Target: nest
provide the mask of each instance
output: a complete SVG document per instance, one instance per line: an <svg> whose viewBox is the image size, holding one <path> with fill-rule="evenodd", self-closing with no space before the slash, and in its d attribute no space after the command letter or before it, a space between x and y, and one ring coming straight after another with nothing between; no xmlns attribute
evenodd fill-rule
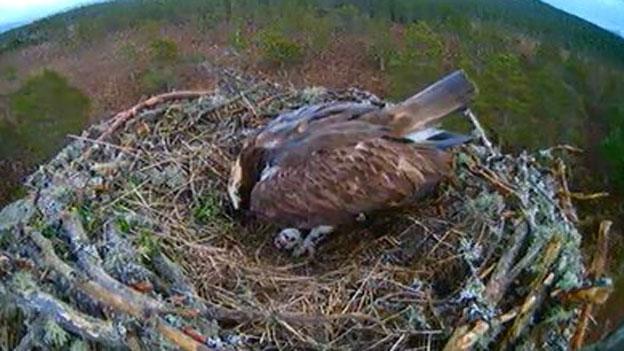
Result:
<svg viewBox="0 0 624 351"><path fill-rule="evenodd" d="M481 133L479 141L456 151L455 177L418 208L377 216L362 225L333 234L312 259L294 259L276 250L271 243L277 229L267 224L233 218L225 192L230 163L237 153L244 138L280 112L306 104L339 100L362 101L383 105L381 99L360 90L333 91L320 88L296 90L224 71L221 85L215 92L175 92L152 98L84 132L28 179L29 196L6 207L0 215L0 296L18 310L26 327L17 327L7 348L36 346L59 349L90 346L142 349L272 349L453 350L519 347L536 348L566 348L573 335L588 289L600 290L599 283L588 281L579 247L581 238L575 227L576 217L567 189L564 163L553 155L557 149L515 156L500 153ZM479 133L478 121L471 115Z"/></svg>

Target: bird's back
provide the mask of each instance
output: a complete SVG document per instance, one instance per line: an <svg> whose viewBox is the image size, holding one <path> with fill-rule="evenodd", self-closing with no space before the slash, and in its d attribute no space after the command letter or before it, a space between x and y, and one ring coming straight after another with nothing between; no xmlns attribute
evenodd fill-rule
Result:
<svg viewBox="0 0 624 351"><path fill-rule="evenodd" d="M270 123L251 140L240 155L257 155L253 157L239 157L237 167L252 169L253 178L246 183L249 209L257 215L282 225L301 228L310 228L321 225L337 225L354 220L359 214L411 204L428 192L448 174L450 169L450 155L435 146L452 146L466 140L461 138L440 140L410 140L409 135L427 128L444 116L466 105L476 89L459 70L400 104L386 107L366 103L342 102L309 106L280 116ZM432 133L415 133L422 136ZM250 162L239 162L246 159Z"/></svg>

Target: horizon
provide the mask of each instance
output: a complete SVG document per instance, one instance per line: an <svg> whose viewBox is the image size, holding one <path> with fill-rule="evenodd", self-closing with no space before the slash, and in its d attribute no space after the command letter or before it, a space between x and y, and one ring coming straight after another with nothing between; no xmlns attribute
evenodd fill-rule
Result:
<svg viewBox="0 0 624 351"><path fill-rule="evenodd" d="M105 2L110 0L24 0L18 1L0 0L0 33L29 24L38 20L82 6L101 2ZM624 0L595 0L590 3L585 0L540 0L543 2L567 13L573 15L624 38Z"/></svg>

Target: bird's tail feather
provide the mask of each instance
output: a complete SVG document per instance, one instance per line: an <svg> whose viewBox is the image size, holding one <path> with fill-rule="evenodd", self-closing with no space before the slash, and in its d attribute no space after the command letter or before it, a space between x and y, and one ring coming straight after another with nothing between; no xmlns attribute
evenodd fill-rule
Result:
<svg viewBox="0 0 624 351"><path fill-rule="evenodd" d="M401 103L387 108L380 113L364 117L373 123L385 125L392 130L394 135L401 137L433 125L445 116L453 112L466 107L477 92L476 86L467 77L463 70L459 70L450 74L413 96Z"/></svg>
<svg viewBox="0 0 624 351"><path fill-rule="evenodd" d="M444 150L466 143L472 140L472 137L468 135L452 133L447 131L435 128L427 128L405 135L404 137L418 144L429 145L439 149Z"/></svg>

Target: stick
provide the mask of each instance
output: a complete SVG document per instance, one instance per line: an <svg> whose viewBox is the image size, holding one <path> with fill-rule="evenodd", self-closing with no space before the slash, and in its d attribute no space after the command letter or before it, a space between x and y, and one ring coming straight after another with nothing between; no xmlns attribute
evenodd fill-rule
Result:
<svg viewBox="0 0 624 351"><path fill-rule="evenodd" d="M123 285L110 282L111 277L102 276L100 271L85 266L85 270L89 270L95 277L109 285L107 289L98 283L89 279L60 259L55 253L51 242L36 231L31 231L30 236L41 250L46 265L58 272L66 279L93 299L111 308L128 314L144 322L153 317L155 318L156 330L180 348L187 351L207 350L206 346L198 343L177 329L170 327L159 317L153 314L161 309L152 310L152 307L161 305L157 301L139 294L126 287L118 291L109 289Z"/></svg>
<svg viewBox="0 0 624 351"><path fill-rule="evenodd" d="M149 316L164 309L163 304L151 298L149 298L129 288L112 277L101 268L103 264L96 249L89 243L77 213L75 212L65 212L61 215L63 222L63 227L66 231L69 238L70 246L78 259L77 262L80 269L109 293L129 302L126 306L128 309L126 312L133 315L140 315Z"/></svg>
<svg viewBox="0 0 624 351"><path fill-rule="evenodd" d="M515 279L515 275L509 275L510 271L519 251L522 246L529 231L528 222L524 221L515 226L512 242L510 246L499 260L493 273L486 287L484 295L488 302L496 305L502 298L510 283Z"/></svg>
<svg viewBox="0 0 624 351"><path fill-rule="evenodd" d="M69 331L78 334L86 339L114 347L120 347L125 345L123 337L113 326L110 322L97 319L77 311L65 303L60 301L48 294L37 290L29 292L19 291L16 294L19 304L29 310L38 312L43 315L54 319L60 326Z"/></svg>
<svg viewBox="0 0 624 351"><path fill-rule="evenodd" d="M550 270L550 268L556 260L562 248L562 244L559 236L553 236L546 246L544 254L539 265L539 273L532 281L529 294L525 298L517 317L507 333L501 344L499 344L501 350L507 350L520 336L532 319L534 314L546 295L546 290L554 281L555 275Z"/></svg>
<svg viewBox="0 0 624 351"><path fill-rule="evenodd" d="M194 99L202 96L211 94L211 91L175 91L154 96L135 105L129 109L118 113L111 119L112 122L108 129L103 132L96 140L96 141L100 142L107 138L119 128L141 111L147 108L149 108L168 101L186 99Z"/></svg>
<svg viewBox="0 0 624 351"><path fill-rule="evenodd" d="M599 228L597 242L597 247L588 273L591 278L596 279L603 275L605 270L608 252L609 234L612 223L611 221L602 221ZM590 317L593 311L593 303L586 303L581 310L581 315L575 332L571 341L571 350L577 350L581 348L584 342Z"/></svg>
<svg viewBox="0 0 624 351"><path fill-rule="evenodd" d="M483 143L488 149L492 155L497 154L494 149L493 145L489 139L488 139L486 134L483 128L478 120L476 116L471 109L467 108L464 113L469 119L475 129L479 138L481 139Z"/></svg>

